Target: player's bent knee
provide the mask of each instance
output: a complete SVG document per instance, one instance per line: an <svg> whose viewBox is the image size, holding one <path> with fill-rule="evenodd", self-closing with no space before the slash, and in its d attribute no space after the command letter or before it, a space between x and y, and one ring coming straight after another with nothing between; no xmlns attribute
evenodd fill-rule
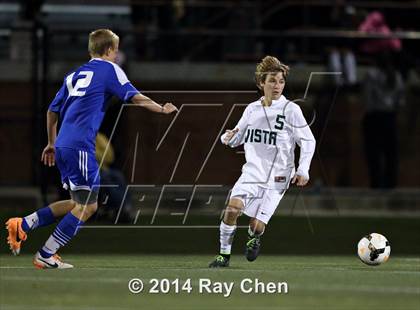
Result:
<svg viewBox="0 0 420 310"><path fill-rule="evenodd" d="M76 207L83 218L88 218L92 216L97 210L98 206L96 202L95 203L89 204L84 204L76 203Z"/></svg>
<svg viewBox="0 0 420 310"><path fill-rule="evenodd" d="M241 214L242 210L242 208L238 208L237 206L232 206L228 205L226 208L225 212L225 216L232 217L237 217Z"/></svg>
<svg viewBox="0 0 420 310"><path fill-rule="evenodd" d="M224 217L224 221L226 224L230 224L232 225L236 223L236 219L238 218L241 213L243 209L243 204L241 200L234 198L230 200L228 205L225 210Z"/></svg>
<svg viewBox="0 0 420 310"><path fill-rule="evenodd" d="M235 198L231 198L229 201L228 207L232 207L233 208L242 210L244 208L244 204L242 200L243 199Z"/></svg>
<svg viewBox="0 0 420 310"><path fill-rule="evenodd" d="M251 230L256 234L260 234L264 233L266 224L263 222L255 218L251 218L250 223L249 222Z"/></svg>
<svg viewBox="0 0 420 310"><path fill-rule="evenodd" d="M93 203L93 204L86 205L86 211L90 214L88 215L93 215L97 210L98 209L98 205L97 203Z"/></svg>

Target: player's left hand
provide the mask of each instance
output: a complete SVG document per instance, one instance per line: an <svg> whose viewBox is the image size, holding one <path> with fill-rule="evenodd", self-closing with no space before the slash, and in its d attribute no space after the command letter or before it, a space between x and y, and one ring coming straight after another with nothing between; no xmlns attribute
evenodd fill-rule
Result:
<svg viewBox="0 0 420 310"><path fill-rule="evenodd" d="M44 164L45 165L50 167L55 165L55 149L54 145L52 145L48 144L44 149L41 156L41 160Z"/></svg>
<svg viewBox="0 0 420 310"><path fill-rule="evenodd" d="M298 185L296 186L301 186L301 187L305 186L308 182L309 180L307 179L303 176L295 174L293 178L292 179L291 183L294 184Z"/></svg>
<svg viewBox="0 0 420 310"><path fill-rule="evenodd" d="M177 107L175 106L171 103L167 103L163 106L162 111L162 113L167 114L169 114L173 112L178 111Z"/></svg>

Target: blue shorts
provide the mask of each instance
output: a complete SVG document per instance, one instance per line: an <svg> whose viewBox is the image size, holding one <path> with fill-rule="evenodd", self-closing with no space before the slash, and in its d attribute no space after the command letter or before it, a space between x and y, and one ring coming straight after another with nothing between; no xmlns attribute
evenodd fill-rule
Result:
<svg viewBox="0 0 420 310"><path fill-rule="evenodd" d="M96 160L95 153L86 151L63 147L56 147L56 163L61 175L61 178L64 188L73 191L83 190L94 191L98 191L99 189L100 181L99 168Z"/></svg>

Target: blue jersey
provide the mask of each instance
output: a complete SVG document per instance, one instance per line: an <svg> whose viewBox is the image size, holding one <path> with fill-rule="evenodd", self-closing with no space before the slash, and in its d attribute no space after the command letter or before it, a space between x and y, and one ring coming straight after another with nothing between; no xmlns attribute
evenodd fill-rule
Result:
<svg viewBox="0 0 420 310"><path fill-rule="evenodd" d="M113 95L124 101L130 101L133 96L139 92L130 82L124 72L117 64L99 58L95 58L80 67L75 71L65 77L63 85L50 105L49 110L60 114L61 126L55 144L56 147L66 147L95 153L95 144L96 136L106 111L108 101Z"/></svg>

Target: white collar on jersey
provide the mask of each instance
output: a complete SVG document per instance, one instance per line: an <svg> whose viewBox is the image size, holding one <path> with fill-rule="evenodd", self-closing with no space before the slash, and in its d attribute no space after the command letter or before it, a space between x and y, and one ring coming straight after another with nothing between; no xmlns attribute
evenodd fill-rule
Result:
<svg viewBox="0 0 420 310"><path fill-rule="evenodd" d="M269 106L267 107L271 107L274 103L278 103L283 102L287 99L286 98L284 95L281 95L279 99L276 100L272 100L272 104ZM259 101L261 102L262 106L265 106L262 103L264 99L264 96L262 96Z"/></svg>
<svg viewBox="0 0 420 310"><path fill-rule="evenodd" d="M91 58L90 61L96 60L103 61L107 61L105 60L104 59L95 57L96 58Z"/></svg>
<svg viewBox="0 0 420 310"><path fill-rule="evenodd" d="M107 62L113 65L116 65L116 63L111 62L111 61L100 58L92 58L88 61L90 62L94 60L103 61L103 62Z"/></svg>

